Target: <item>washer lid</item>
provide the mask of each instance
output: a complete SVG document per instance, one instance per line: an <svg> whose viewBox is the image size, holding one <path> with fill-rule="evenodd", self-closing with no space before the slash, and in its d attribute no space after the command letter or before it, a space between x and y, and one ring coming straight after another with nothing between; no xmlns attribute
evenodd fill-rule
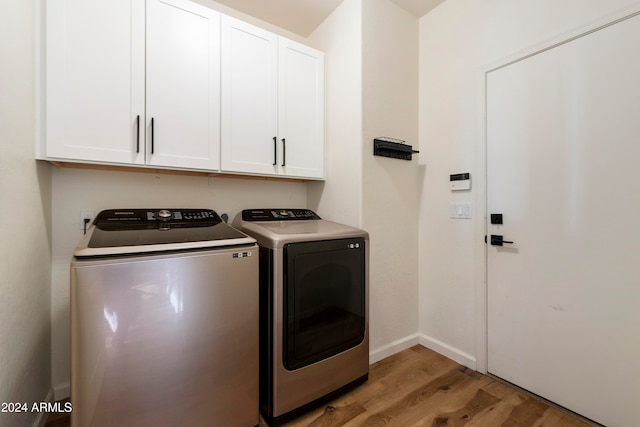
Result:
<svg viewBox="0 0 640 427"><path fill-rule="evenodd" d="M74 256L81 257L143 253L163 251L207 248L236 245L253 244L255 240L224 223L212 209L182 209L178 210L160 209L120 209L102 211L98 216L74 252Z"/></svg>

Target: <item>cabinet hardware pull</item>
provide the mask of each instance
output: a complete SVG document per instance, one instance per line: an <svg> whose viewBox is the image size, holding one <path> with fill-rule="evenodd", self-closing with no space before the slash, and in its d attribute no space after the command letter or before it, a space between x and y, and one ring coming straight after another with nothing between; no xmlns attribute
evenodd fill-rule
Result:
<svg viewBox="0 0 640 427"><path fill-rule="evenodd" d="M139 153L140 147L140 115L137 115L136 124L136 153Z"/></svg>
<svg viewBox="0 0 640 427"><path fill-rule="evenodd" d="M154 154L154 119L152 116L151 121L151 154Z"/></svg>
<svg viewBox="0 0 640 427"><path fill-rule="evenodd" d="M277 137L275 136L273 137L274 151L274 159L273 166L276 166L277 164Z"/></svg>
<svg viewBox="0 0 640 427"><path fill-rule="evenodd" d="M285 138L282 138L283 150L283 158L282 165L284 168L286 161L286 143Z"/></svg>

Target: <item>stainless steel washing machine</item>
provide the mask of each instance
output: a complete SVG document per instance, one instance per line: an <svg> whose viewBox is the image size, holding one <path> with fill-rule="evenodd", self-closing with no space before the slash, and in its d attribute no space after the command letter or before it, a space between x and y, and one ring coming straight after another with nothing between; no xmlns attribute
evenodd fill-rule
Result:
<svg viewBox="0 0 640 427"><path fill-rule="evenodd" d="M101 212L75 251L71 267L71 378L72 426L188 426L217 425L246 427L258 425L258 249L254 239L225 224L214 211L205 209L121 209Z"/></svg>
<svg viewBox="0 0 640 427"><path fill-rule="evenodd" d="M270 425L280 425L308 409L367 380L369 367L368 302L368 262L369 234L362 230L322 219L309 209L251 209L242 211L234 220L234 226L256 239L260 247L260 406L263 417Z"/></svg>

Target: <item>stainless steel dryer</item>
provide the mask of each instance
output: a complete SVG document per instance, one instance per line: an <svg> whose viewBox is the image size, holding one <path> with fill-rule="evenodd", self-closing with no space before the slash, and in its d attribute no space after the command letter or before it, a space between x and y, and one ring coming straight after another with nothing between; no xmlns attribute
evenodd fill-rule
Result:
<svg viewBox="0 0 640 427"><path fill-rule="evenodd" d="M263 417L270 425L280 425L307 409L367 380L369 367L368 306L368 233L362 230L322 219L312 211L305 209L246 209L235 218L233 225L257 240L260 247L260 406Z"/></svg>
<svg viewBox="0 0 640 427"><path fill-rule="evenodd" d="M158 210L122 209L101 212L76 249L71 266L71 421L73 426L183 426L218 425L242 427L256 426L259 422L258 395L258 254L255 240L225 224L214 211L203 209Z"/></svg>

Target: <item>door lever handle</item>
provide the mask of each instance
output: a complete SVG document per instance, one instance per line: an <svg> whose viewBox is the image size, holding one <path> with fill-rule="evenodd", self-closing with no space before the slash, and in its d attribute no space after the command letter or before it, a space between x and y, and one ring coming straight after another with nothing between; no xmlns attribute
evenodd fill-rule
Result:
<svg viewBox="0 0 640 427"><path fill-rule="evenodd" d="M502 235L491 235L490 238L490 242L492 246L502 246L505 244L512 244L515 242L511 241L504 240Z"/></svg>

